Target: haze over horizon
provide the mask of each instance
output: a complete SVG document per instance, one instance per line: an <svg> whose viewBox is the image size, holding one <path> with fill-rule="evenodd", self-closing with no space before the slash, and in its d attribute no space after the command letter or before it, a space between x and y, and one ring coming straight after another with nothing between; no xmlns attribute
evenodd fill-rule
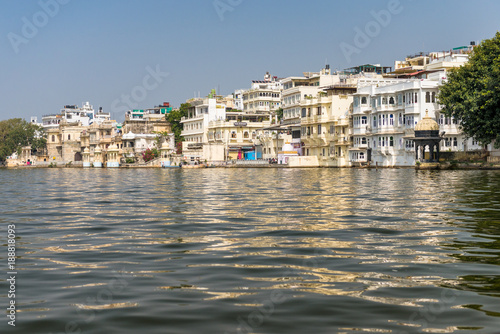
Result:
<svg viewBox="0 0 500 334"><path fill-rule="evenodd" d="M305 71L318 71L327 64L339 70L358 65L371 63L394 67L394 61L413 53L446 50L493 37L499 28L497 14L500 10L500 2L492 0L473 1L414 1L410 0L366 1L317 1L211 0L159 1L36 0L18 1L0 0L2 7L0 29L2 34L0 60L3 68L1 79L3 108L0 112L0 120L17 117L28 118L59 112L63 105L90 102L96 111L100 105L117 119L123 119L123 111L131 107L148 108L166 101L176 107L195 95L205 96L214 88L225 96L237 89L248 89L252 80L261 80L267 71L278 77L300 75Z"/></svg>

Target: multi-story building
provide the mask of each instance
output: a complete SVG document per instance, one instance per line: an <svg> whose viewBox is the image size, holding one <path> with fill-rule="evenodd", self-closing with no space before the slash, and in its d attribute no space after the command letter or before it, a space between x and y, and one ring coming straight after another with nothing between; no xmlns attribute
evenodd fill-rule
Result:
<svg viewBox="0 0 500 334"><path fill-rule="evenodd" d="M278 81L277 77L273 77L267 72L263 81L257 80L252 81L252 84L250 89L243 92L242 96L243 104L243 111L252 114L262 114L276 116L275 113L281 106L281 97L282 85L280 81Z"/></svg>
<svg viewBox="0 0 500 334"><path fill-rule="evenodd" d="M226 111L226 119L211 121L208 126L208 144L205 148L205 157L208 161L231 160L240 159L253 160L263 158L262 153L262 146L258 140L258 132L270 125L269 119L266 115Z"/></svg>
<svg viewBox="0 0 500 334"><path fill-rule="evenodd" d="M225 120L226 118L226 105L221 98L217 97L214 90L212 90L211 94L205 98L195 98L187 101L190 105L187 116L181 118L181 123L183 126L183 130L181 134L184 138L182 149L185 158L193 161L198 160L205 160L204 145L208 143L208 126L210 121ZM224 160L223 155L221 158L213 159L214 160Z"/></svg>
<svg viewBox="0 0 500 334"><path fill-rule="evenodd" d="M90 125L93 121L95 113L94 112L93 106L91 106L89 102L85 102L81 108L76 105L65 105L61 110L59 114L51 114L42 116L42 125L45 130L52 128L57 128L63 120L68 124L81 124L82 126L86 126Z"/></svg>
<svg viewBox="0 0 500 334"><path fill-rule="evenodd" d="M369 163L384 166L409 166L414 165L415 161L414 145L413 141L415 124L428 113L430 117L436 120L440 127L440 133L442 138L440 151L451 151L476 150L481 148L477 142L470 138L466 138L459 130L458 123L455 119L447 117L440 112L441 108L437 100L439 86L446 80L447 70L461 66L466 63L475 43L470 45L459 47L446 52L421 53L406 57L405 61L395 61L395 71L386 77L401 78L405 79L387 79L379 81L360 80L358 84L358 90L354 97L353 114L353 144L350 150L350 160L353 165L360 165Z"/></svg>
<svg viewBox="0 0 500 334"><path fill-rule="evenodd" d="M326 87L315 96L311 97L307 96L300 102L301 110L301 139L303 143L303 152L305 156L313 156L317 157L319 166L333 166L342 167L348 165L348 148L350 144L350 111L352 103L352 95L356 90L356 85L349 83L339 83L328 87Z"/></svg>

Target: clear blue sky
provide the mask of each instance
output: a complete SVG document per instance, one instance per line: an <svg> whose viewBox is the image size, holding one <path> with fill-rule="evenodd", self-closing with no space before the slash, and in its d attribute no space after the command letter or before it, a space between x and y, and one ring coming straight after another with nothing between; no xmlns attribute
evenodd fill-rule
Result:
<svg viewBox="0 0 500 334"><path fill-rule="evenodd" d="M105 111L112 111L115 118L122 118L121 112L130 101L141 108L151 107L167 100L176 107L199 91L204 96L213 88L219 88L222 94L249 87L251 80L262 79L266 70L280 77L299 75L304 71L318 71L328 62L334 70L366 63L377 63L392 67L395 61L415 52L444 50L493 37L499 27L500 0L459 1L399 0L398 13L394 14L377 31L372 11L379 12L388 9L390 1L324 0L303 1L293 0L113 0L1 0L0 78L1 98L0 120L16 117L26 118L58 112L63 105L90 101L95 107L102 106ZM374 29L368 43L352 54L349 62L341 50L341 42L355 47L356 27L365 30L367 24ZM59 3L58 7L50 6L46 15L40 3ZM158 69L162 72L156 80L147 74ZM123 95L136 96L124 103ZM27 28L33 24L37 31Z"/></svg>

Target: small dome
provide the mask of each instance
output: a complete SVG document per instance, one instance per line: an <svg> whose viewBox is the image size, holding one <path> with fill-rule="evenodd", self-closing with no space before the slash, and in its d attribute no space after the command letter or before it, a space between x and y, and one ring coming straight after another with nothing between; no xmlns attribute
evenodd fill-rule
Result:
<svg viewBox="0 0 500 334"><path fill-rule="evenodd" d="M289 152L294 151L294 147L288 142L286 142L284 146L283 144L282 151L285 152Z"/></svg>
<svg viewBox="0 0 500 334"><path fill-rule="evenodd" d="M426 116L415 125L415 131L439 131L439 127L438 123L428 116L428 110L426 110Z"/></svg>

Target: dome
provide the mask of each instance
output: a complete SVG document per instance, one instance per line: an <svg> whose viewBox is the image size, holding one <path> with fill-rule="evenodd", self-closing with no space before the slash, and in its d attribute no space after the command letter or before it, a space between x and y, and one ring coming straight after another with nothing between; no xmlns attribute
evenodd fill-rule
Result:
<svg viewBox="0 0 500 334"><path fill-rule="evenodd" d="M426 116L415 125L415 131L439 131L439 127L438 123L428 116L428 110L426 110Z"/></svg>
<svg viewBox="0 0 500 334"><path fill-rule="evenodd" d="M289 152L294 151L294 147L288 142L286 142L284 146L283 144L282 151L285 152Z"/></svg>

